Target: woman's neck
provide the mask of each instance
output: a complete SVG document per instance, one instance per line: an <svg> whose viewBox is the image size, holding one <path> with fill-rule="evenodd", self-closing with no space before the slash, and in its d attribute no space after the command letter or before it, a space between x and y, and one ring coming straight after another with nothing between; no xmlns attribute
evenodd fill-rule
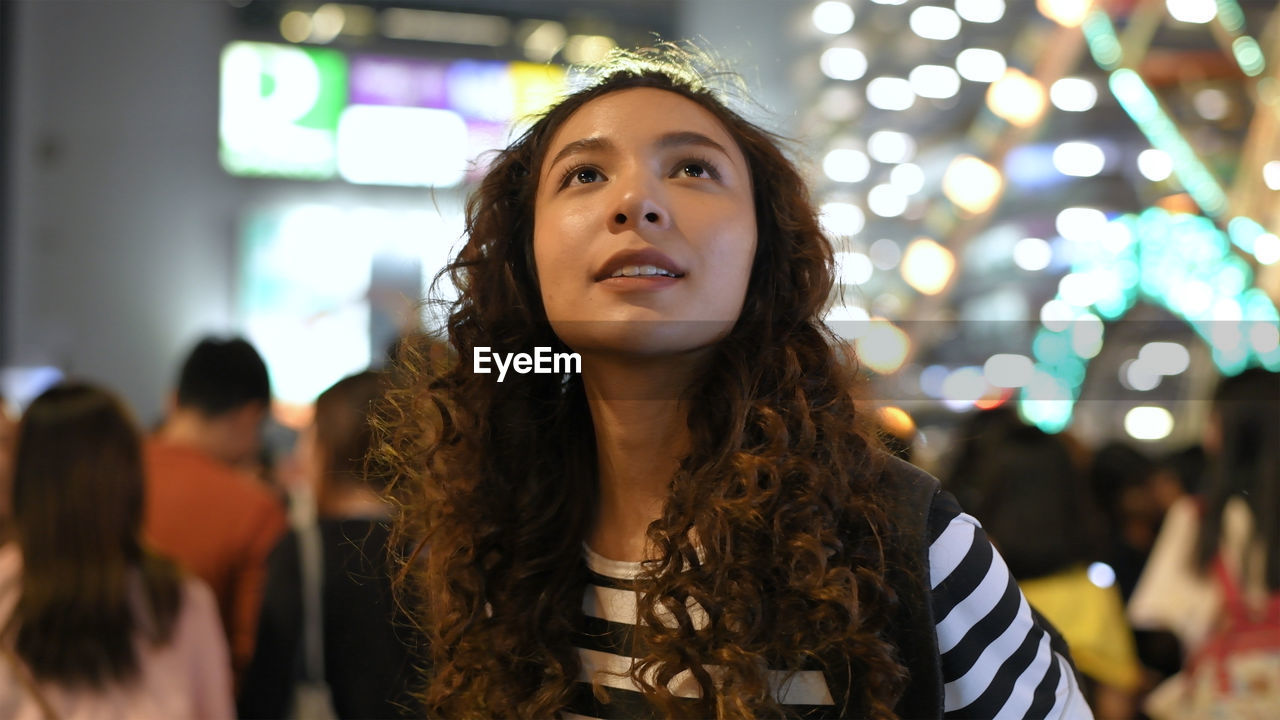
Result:
<svg viewBox="0 0 1280 720"><path fill-rule="evenodd" d="M692 380L695 366L691 358L684 356L668 361L647 359L642 363L599 361L584 364L584 385L595 431L599 500L594 523L588 535L588 545L599 555L615 560L640 561L647 557L647 526L660 516L669 493L670 483L690 445L687 415L681 396Z"/></svg>

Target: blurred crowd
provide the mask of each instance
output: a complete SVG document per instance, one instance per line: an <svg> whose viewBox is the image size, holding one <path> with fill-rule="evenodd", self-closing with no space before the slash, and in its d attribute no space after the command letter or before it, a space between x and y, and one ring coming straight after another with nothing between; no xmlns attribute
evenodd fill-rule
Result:
<svg viewBox="0 0 1280 720"><path fill-rule="evenodd" d="M383 482L364 468L372 440L371 415L385 383L382 374L370 370L342 379L317 397L312 421L297 437L290 454L276 460L263 438L269 423L271 388L266 366L257 350L244 339L210 338L198 342L182 364L166 413L148 433L114 392L94 384L66 380L40 394L17 421L6 416L0 426L0 472L5 500L0 557L0 717L37 720L109 717L137 719L306 717L381 718L413 716L414 632L392 596L389 538L391 507L382 497Z"/></svg>
<svg viewBox="0 0 1280 720"><path fill-rule="evenodd" d="M421 643L393 591L392 506L383 498L387 482L364 461L375 441L371 418L388 382L373 369L342 379L316 398L313 419L277 462L263 442L272 398L267 369L257 351L243 339L206 338L194 347L181 367L164 419L146 433L119 397L99 385L65 380L37 397L18 419L0 410L0 709L2 718L276 718L301 715L312 702L322 717L384 718L416 716L413 695ZM1233 686L1280 682L1280 375L1253 368L1219 383L1199 445L1156 456L1119 441L1091 449L1067 434L1046 435L1005 406L963 417L939 475L966 511L982 523L1031 603L1065 636L1097 718L1186 718L1216 702L1229 717L1248 717L1248 708L1229 709ZM889 447L909 457L911 444L898 437Z"/></svg>

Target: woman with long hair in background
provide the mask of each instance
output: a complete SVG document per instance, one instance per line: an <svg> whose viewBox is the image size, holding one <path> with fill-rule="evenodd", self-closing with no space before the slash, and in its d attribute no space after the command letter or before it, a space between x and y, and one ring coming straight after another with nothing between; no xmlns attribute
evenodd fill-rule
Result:
<svg viewBox="0 0 1280 720"><path fill-rule="evenodd" d="M229 654L212 593L200 580L184 575L174 563L149 551L140 540L144 487L139 430L116 396L86 383L64 383L34 399L19 423L12 484L13 538L0 551L0 717L27 720L94 718L127 720L220 719L233 717Z"/></svg>
<svg viewBox="0 0 1280 720"><path fill-rule="evenodd" d="M1178 637L1186 656L1184 670L1157 687L1147 703L1150 716L1157 718L1225 717L1238 718L1271 717L1280 703L1280 373L1255 367L1221 381L1215 391L1203 441L1208 460L1203 495L1179 498L1169 509L1147 563L1129 603L1129 614L1136 628L1168 629Z"/></svg>

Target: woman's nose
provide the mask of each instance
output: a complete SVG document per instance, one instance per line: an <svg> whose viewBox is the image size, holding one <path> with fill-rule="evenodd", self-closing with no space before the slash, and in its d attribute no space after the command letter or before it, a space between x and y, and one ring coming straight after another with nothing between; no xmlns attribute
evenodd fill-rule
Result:
<svg viewBox="0 0 1280 720"><path fill-rule="evenodd" d="M654 224L660 223L661 215L655 211L647 211L642 216L647 223ZM615 215L614 222L619 225L626 225L629 221L629 217L626 213L620 212Z"/></svg>
<svg viewBox="0 0 1280 720"><path fill-rule="evenodd" d="M671 220L660 191L652 186L647 181L637 179L624 187L619 195L610 223L613 230L619 231L644 227L655 228L665 228Z"/></svg>

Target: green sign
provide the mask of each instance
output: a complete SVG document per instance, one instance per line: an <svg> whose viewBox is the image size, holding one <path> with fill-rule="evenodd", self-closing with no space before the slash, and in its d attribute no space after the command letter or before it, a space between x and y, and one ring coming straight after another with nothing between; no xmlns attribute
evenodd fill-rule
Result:
<svg viewBox="0 0 1280 720"><path fill-rule="evenodd" d="M221 63L220 160L230 173L324 180L336 176L335 136L340 115L347 102L347 61L341 53L332 50L252 42L233 42L222 51Z"/></svg>

